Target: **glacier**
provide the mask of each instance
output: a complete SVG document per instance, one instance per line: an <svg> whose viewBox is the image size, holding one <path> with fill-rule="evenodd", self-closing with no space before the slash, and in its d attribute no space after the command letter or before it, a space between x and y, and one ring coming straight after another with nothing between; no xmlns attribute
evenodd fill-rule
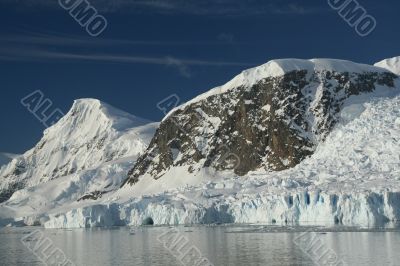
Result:
<svg viewBox="0 0 400 266"><path fill-rule="evenodd" d="M400 203L400 192L395 193L391 192L376 193L344 194L335 193L329 194L316 190L296 194L261 196L263 195L252 195L239 200L227 197L217 201L210 202L206 205L195 202L184 202L180 200L172 201L162 196L151 198L155 201L143 200L127 204L99 204L71 210L61 214L49 215L48 220L44 224L44 228L78 228L150 225L146 222L151 219L153 225L181 225L204 224L234 223L241 224L270 224L293 225L315 225L328 226L332 225L365 226L375 226L398 221L400 217L399 207Z"/></svg>

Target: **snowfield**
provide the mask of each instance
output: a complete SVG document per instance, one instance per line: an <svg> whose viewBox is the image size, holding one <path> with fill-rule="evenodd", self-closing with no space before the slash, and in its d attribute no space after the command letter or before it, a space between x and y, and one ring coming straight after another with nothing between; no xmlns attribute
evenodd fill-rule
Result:
<svg viewBox="0 0 400 266"><path fill-rule="evenodd" d="M144 176L133 186L127 185L119 188L140 151L134 149L138 144L128 144L129 140L142 139L137 132L154 132L155 124L149 124L125 127L118 127L118 135L109 143L116 152L121 144L117 141L122 138L128 151L122 156L113 157L110 161L102 161L96 166L88 166L80 171L33 185L18 191L7 201L0 205L0 219L6 224L42 225L46 228L77 228L107 226L141 225L153 223L159 225L226 223L246 223L328 225L336 224L370 226L385 224L400 220L400 82L397 78L395 90L380 86L375 92L350 97L340 114L341 119L323 143L319 144L315 153L293 168L278 172L253 171L245 176L237 176L230 171L221 172L206 168L192 174L184 167L174 167L161 178L156 180L150 176ZM267 71L264 66L244 72L228 84L205 94L210 96L218 91L258 79L259 75L276 75L294 68L325 68L344 69L348 71L367 71L378 68L363 65L350 69L346 61L321 59L317 60L291 60L271 61ZM121 114L115 114L113 121L126 121L116 118ZM102 126L94 125L96 131L102 131ZM92 197L98 190L103 193L97 197ZM75 136L76 132L72 130L69 134ZM78 200L85 196L90 196L83 200Z"/></svg>

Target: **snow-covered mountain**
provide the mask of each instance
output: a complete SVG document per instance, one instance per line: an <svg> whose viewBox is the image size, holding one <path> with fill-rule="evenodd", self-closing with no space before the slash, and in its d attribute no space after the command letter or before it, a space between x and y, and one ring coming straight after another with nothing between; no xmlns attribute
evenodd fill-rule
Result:
<svg viewBox="0 0 400 266"><path fill-rule="evenodd" d="M387 88L380 93L376 92L353 97L341 111L339 121L324 141L320 143L313 154L294 167L283 171L266 172L262 169L240 176L228 171L201 171L197 173L188 173L186 168L174 167L160 179L142 178L133 186L127 185L112 195L99 201L86 202L69 209L59 209L45 215L48 220L43 225L48 228L67 228L124 225L141 225L150 220L158 225L229 223L242 223L328 225L334 224L372 226L381 225L400 220L400 82L396 79L396 89Z"/></svg>
<svg viewBox="0 0 400 266"><path fill-rule="evenodd" d="M68 176L80 173L84 170L93 169L105 163L131 156L131 161L135 161L137 156L146 148L154 133L157 123L152 123L119 110L98 100L92 99L81 99L75 101L71 109L58 123L45 130L43 137L35 147L16 159L0 170L0 202L7 200L14 192L20 189L32 187L64 176Z"/></svg>
<svg viewBox="0 0 400 266"><path fill-rule="evenodd" d="M370 93L380 94L396 90L395 85L396 75L382 68L340 60L324 59L304 60L294 59L272 60L264 65L243 72L225 85L213 89L170 112L162 122L146 152L139 158L137 163L130 173L127 183L133 184L148 176L158 179L172 169L179 167L186 168L189 174L207 168L212 168L216 170L234 170L235 174L244 175L251 171L262 169L269 171L279 171L292 168L314 153L319 143L325 139L340 119L340 111L354 100Z"/></svg>
<svg viewBox="0 0 400 266"><path fill-rule="evenodd" d="M384 68L398 75L400 75L400 56L396 57L395 57L388 59L383 60L375 64L375 66L379 67Z"/></svg>
<svg viewBox="0 0 400 266"><path fill-rule="evenodd" d="M4 165L8 164L11 161L15 158L19 156L18 155L9 153L1 153L0 151L0 168Z"/></svg>
<svg viewBox="0 0 400 266"><path fill-rule="evenodd" d="M145 224L150 221L157 225L176 224L229 223L329 224L364 225L383 224L400 220L400 78L385 68L332 59L317 59L309 60L285 59L272 61L262 66L245 71L226 84L211 90L174 109L164 118L154 135L143 132L154 132L156 123L117 131L115 138L107 138L101 149L88 149L101 163L76 163L77 171L51 177L44 182L39 181L14 193L10 199L0 205L0 219L6 217L28 225L41 224L48 228L67 228ZM96 126L99 114L79 124L95 128L98 134L83 134L90 147L98 146L95 135L110 136L117 126ZM119 153L122 147L132 147L138 138L146 138L141 154L134 149L125 148L133 152ZM77 152L73 149L66 149L63 158L73 161L71 153L84 157L85 152ZM71 110L62 121L86 115L85 108L79 108L79 115L71 116ZM127 121L124 119L110 119L110 111L106 111L106 121ZM62 131L77 127L71 121ZM69 147L73 147L74 138L67 138ZM111 149L116 156L105 156ZM124 179L124 186L117 189ZM113 146L120 138L124 140ZM127 117L120 114L112 117ZM68 136L79 134L73 131Z"/></svg>

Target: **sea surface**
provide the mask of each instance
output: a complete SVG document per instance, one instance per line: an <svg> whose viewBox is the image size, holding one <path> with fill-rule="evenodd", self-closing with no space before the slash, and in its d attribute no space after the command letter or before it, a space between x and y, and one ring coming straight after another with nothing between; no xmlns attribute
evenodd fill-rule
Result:
<svg viewBox="0 0 400 266"><path fill-rule="evenodd" d="M90 266L113 265L216 265L348 265L400 265L400 231L399 227L385 228L369 228L335 227L331 228L313 227L248 226L247 226L219 226L173 227L140 227L132 228L124 227L96 229L46 230L40 227L8 228L0 228L0 265L79 265Z"/></svg>

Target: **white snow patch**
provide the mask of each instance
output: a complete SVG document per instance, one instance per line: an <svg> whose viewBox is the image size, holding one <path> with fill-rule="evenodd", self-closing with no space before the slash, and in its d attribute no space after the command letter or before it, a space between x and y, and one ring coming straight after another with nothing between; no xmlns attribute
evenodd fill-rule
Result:
<svg viewBox="0 0 400 266"><path fill-rule="evenodd" d="M262 110L264 110L268 112L271 110L271 105L268 104L264 106L263 105Z"/></svg>
<svg viewBox="0 0 400 266"><path fill-rule="evenodd" d="M383 60L375 64L374 66L383 68L388 70L392 72L397 75L400 75L400 56L396 57L395 57L388 59Z"/></svg>

